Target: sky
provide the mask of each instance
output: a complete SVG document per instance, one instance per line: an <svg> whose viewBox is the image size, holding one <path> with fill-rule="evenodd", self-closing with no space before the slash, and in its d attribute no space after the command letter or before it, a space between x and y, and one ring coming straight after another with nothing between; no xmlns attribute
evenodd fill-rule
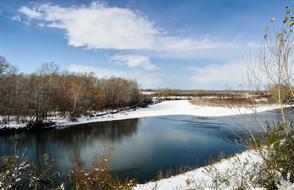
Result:
<svg viewBox="0 0 294 190"><path fill-rule="evenodd" d="M292 6L293 2L289 0L108 0L93 1L89 0L40 0L36 1L6 0L0 0L0 56L4 56L9 62L17 67L19 72L30 73L37 71L43 63L53 62L59 65L61 69L73 72L92 72L99 78L107 78L113 76L136 80L141 88L218 89L241 89L246 87L246 60L257 52L262 45L264 29L272 17L282 18L286 4Z"/></svg>

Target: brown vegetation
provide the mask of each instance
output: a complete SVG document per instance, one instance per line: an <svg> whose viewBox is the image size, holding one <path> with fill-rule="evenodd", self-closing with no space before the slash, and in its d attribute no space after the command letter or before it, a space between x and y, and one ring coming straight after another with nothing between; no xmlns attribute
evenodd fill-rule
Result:
<svg viewBox="0 0 294 190"><path fill-rule="evenodd" d="M280 84L282 85L275 85L270 88L269 92L271 96L270 97L270 101L273 102L279 102L279 98L281 102L281 103L288 104L293 104L294 101L293 96L293 87L292 87L288 85L284 85Z"/></svg>
<svg viewBox="0 0 294 190"><path fill-rule="evenodd" d="M4 156L0 157L0 189L57 189L62 189L63 184L58 185L54 183L54 179L60 177L59 173L53 170L51 162L48 158L48 156L44 155L43 160L43 165L42 169L38 168L31 162L22 157L16 156Z"/></svg>
<svg viewBox="0 0 294 190"><path fill-rule="evenodd" d="M93 161L92 166L90 170L87 170L82 168L80 163L78 163L73 171L72 176L73 181L75 185L75 189L78 190L94 190L92 189L99 190L129 190L136 186L136 181L134 180L126 180L122 182L118 180L112 175L111 171L108 166L111 156L111 150L109 150L105 155L101 156L97 156L97 160Z"/></svg>
<svg viewBox="0 0 294 190"><path fill-rule="evenodd" d="M28 118L32 122L37 122L42 121L50 116L76 117L82 114L86 114L90 111L98 111L106 109L110 109L136 105L143 100L143 96L139 92L137 83L134 81L126 80L121 78L99 79L90 74L77 74L64 72L60 72L57 65L52 63L46 64L36 73L30 74L17 73L15 67L9 64L5 58L0 56L0 117L0 124L8 123L12 120L19 122L27 122Z"/></svg>
<svg viewBox="0 0 294 190"><path fill-rule="evenodd" d="M216 91L218 90L187 90L171 89L168 88L164 89L160 89L151 95L153 96L166 99L176 99L181 97L185 97L190 100L192 104L200 105L219 106L247 106L252 105L257 103L264 104L273 102L274 93L272 96L273 91L267 92L269 91L242 91L222 90Z"/></svg>
<svg viewBox="0 0 294 190"><path fill-rule="evenodd" d="M66 189L85 190L130 190L136 186L136 180L129 180L119 181L112 173L108 166L110 159L111 150L103 156L97 156L97 160L93 161L92 165L90 169L86 169L82 167L80 162L78 162L75 168L71 171L69 175L63 175L53 169L51 161L47 158L49 157L44 154L42 166L37 167L31 162L23 157L15 156L0 156L0 189L40 189L62 190Z"/></svg>
<svg viewBox="0 0 294 190"><path fill-rule="evenodd" d="M228 98L220 97L211 98L193 98L190 102L193 104L198 105L215 106L249 106L256 103L252 100L252 99L240 97L226 97Z"/></svg>

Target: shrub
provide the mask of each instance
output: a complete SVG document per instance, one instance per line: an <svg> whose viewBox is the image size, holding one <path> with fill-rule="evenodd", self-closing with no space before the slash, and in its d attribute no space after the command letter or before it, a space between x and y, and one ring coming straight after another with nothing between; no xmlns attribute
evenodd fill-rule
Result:
<svg viewBox="0 0 294 190"><path fill-rule="evenodd" d="M41 170L38 170L36 166L31 162L22 157L16 156L6 156L0 157L0 189L50 189L48 188L62 189L63 184L59 185L54 184L52 180L56 177L59 177L59 173L54 171L53 171L51 163L48 156L44 155L43 160L43 166Z"/></svg>
<svg viewBox="0 0 294 190"><path fill-rule="evenodd" d="M88 169L82 169L81 164L82 163L78 162L72 174L72 178L75 185L75 189L78 190L128 190L133 188L136 184L135 180L126 180L123 182L121 182L114 177L111 172L111 171L108 166L108 161L109 163L111 155L111 151L110 150L106 155L102 156L97 156L97 160L93 161L91 169L87 170Z"/></svg>
<svg viewBox="0 0 294 190"><path fill-rule="evenodd" d="M270 101L274 102L278 102L280 98L280 101L283 103L289 104L287 103L293 103L293 96L292 91L293 93L293 87L285 85L275 85L271 87L269 91L271 96Z"/></svg>
<svg viewBox="0 0 294 190"><path fill-rule="evenodd" d="M110 151L103 156L98 156L97 160L93 161L91 169L83 169L80 162L77 163L71 174L70 179L69 176L61 176L57 171L53 170L52 163L47 155L43 155L43 161L41 167L37 168L33 163L22 157L16 156L4 156L0 157L0 189L39 189L64 190L66 187L71 189L82 190L129 190L136 186L136 180L126 180L122 182L115 178L108 166L108 163L110 159Z"/></svg>
<svg viewBox="0 0 294 190"><path fill-rule="evenodd" d="M279 186L281 180L287 181L293 183L294 183L294 133L293 124L286 128L285 124L277 123L275 128L268 128L268 130L259 141L255 141L254 146L264 150L266 151L260 151L263 160L263 164L260 168L260 174L258 177L257 183L269 189L278 189L278 184Z"/></svg>

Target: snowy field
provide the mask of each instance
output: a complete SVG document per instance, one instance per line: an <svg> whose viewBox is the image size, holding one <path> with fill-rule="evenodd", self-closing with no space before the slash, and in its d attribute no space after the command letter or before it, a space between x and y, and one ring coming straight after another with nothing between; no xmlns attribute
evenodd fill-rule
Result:
<svg viewBox="0 0 294 190"><path fill-rule="evenodd" d="M84 116L79 118L73 122L63 118L53 118L50 120L55 121L58 127L62 127L82 124L85 123L97 122L108 121L121 120L137 118L157 116L176 115L188 115L205 117L220 116L225 116L241 114L248 114L265 111L272 110L280 107L277 105L259 105L254 108L242 107L238 108L232 107L224 107L196 105L191 104L188 100L174 100L170 101L164 101L160 103L148 106L147 108L141 108L134 110L123 111L118 113L112 114L107 114L100 117L101 113L96 113L97 116L92 117ZM0 128L6 127L13 128L25 127L26 124L22 124L10 123L9 125L1 126L0 124Z"/></svg>

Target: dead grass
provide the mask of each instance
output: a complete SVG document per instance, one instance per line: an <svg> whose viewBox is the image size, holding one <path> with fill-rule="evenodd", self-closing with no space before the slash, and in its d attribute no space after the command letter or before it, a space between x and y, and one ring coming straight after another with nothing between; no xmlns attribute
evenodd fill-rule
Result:
<svg viewBox="0 0 294 190"><path fill-rule="evenodd" d="M260 104L264 104L268 102L264 101L257 102L250 98L242 97L210 97L208 98L193 98L190 102L195 105L215 106L220 106L233 107L237 107L241 106L244 107L250 107L253 105Z"/></svg>

